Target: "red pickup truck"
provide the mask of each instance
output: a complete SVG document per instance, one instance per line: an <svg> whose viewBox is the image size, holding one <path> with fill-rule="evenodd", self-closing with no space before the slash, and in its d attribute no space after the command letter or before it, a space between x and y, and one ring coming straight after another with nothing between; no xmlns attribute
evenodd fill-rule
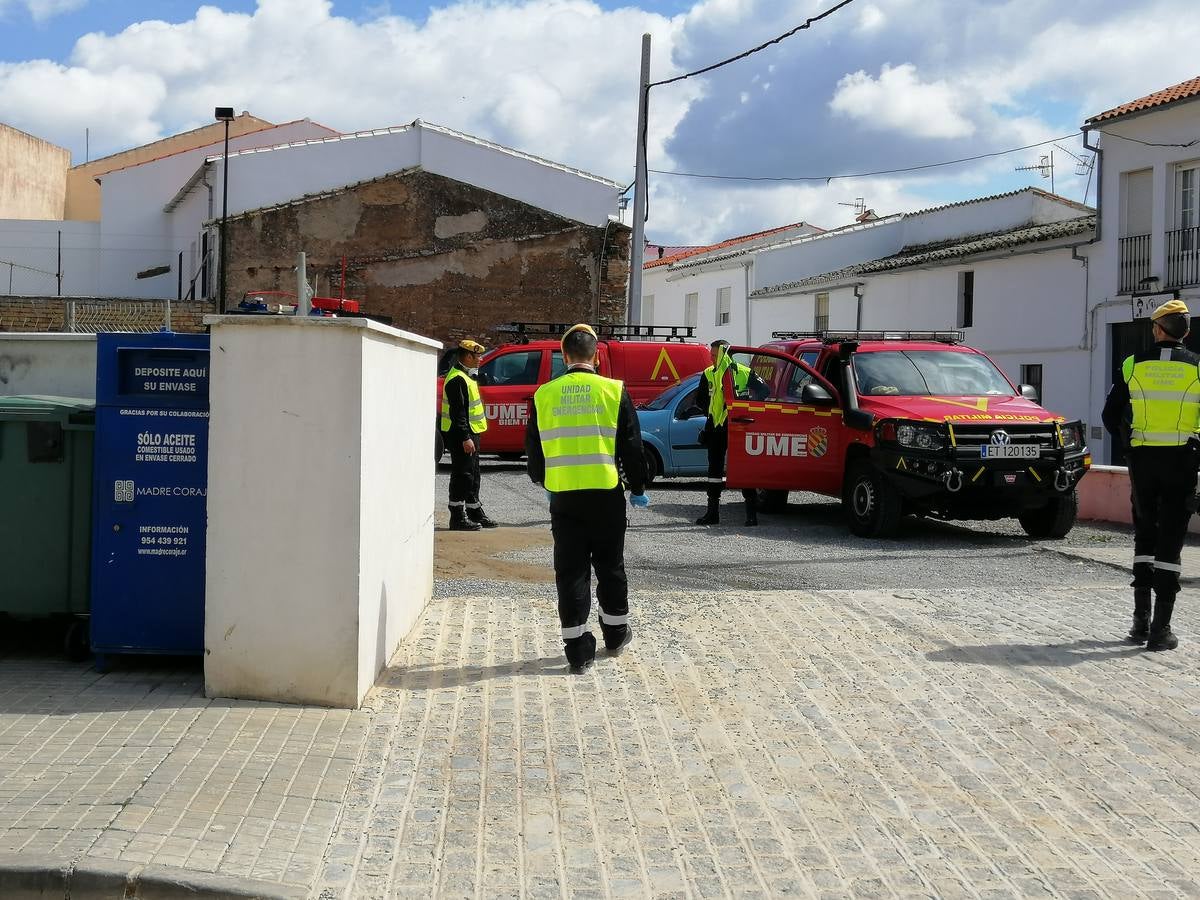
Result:
<svg viewBox="0 0 1200 900"><path fill-rule="evenodd" d="M534 392L541 385L565 371L559 339L529 339L523 325L517 333L519 341L491 350L482 357L478 379L489 427L482 441L482 452L512 459L524 456L524 436ZM708 346L683 340L684 333L690 337L691 328L678 327L667 331L681 331L680 339L662 339L663 331L634 327L628 329L597 329L601 336L598 346L599 374L622 380L635 404L647 402L672 385L711 364L711 355ZM444 353L440 364L436 400L439 418L442 386L445 373L453 363L457 351L452 349ZM438 431L435 449L435 461L443 455L442 438ZM547 324L544 329L568 327Z"/></svg>
<svg viewBox="0 0 1200 900"><path fill-rule="evenodd" d="M984 353L963 345L960 332L846 332L842 333L778 334L773 342L758 348L731 347L736 360L751 366L762 382L751 381L760 396L742 395L730 403L727 484L733 488L758 488L767 509L785 503L789 491L808 491L841 498L852 533L862 536L895 535L907 513L951 520L1017 518L1030 537L1062 538L1074 525L1077 509L1076 485L1092 464L1082 425L1041 408L1034 388L1014 385Z"/></svg>

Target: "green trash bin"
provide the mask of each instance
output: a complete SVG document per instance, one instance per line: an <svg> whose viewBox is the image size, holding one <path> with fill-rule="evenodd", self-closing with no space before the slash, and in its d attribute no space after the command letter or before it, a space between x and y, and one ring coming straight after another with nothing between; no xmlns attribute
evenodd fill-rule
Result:
<svg viewBox="0 0 1200 900"><path fill-rule="evenodd" d="M72 659L85 657L89 649L87 618L90 608L89 585L91 542L93 445L95 422L95 400L49 396L0 397L0 613L20 618L63 617L66 626L65 647Z"/></svg>

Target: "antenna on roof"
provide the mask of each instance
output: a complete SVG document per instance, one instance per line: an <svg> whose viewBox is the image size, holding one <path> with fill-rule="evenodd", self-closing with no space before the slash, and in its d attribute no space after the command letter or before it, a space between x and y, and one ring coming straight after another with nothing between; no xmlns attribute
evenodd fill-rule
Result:
<svg viewBox="0 0 1200 900"><path fill-rule="evenodd" d="M1089 159L1085 159L1056 143L1053 146L1070 156L1076 161L1075 173L1077 176L1090 175L1095 162L1095 154L1092 154Z"/></svg>
<svg viewBox="0 0 1200 900"><path fill-rule="evenodd" d="M864 197L857 197L853 203L845 202L839 202L838 205L850 207L854 209L856 218L865 214L867 209Z"/></svg>
<svg viewBox="0 0 1200 900"><path fill-rule="evenodd" d="M1051 193L1056 193L1054 183L1054 168L1053 149L1049 154L1040 156L1039 163L1015 168L1014 171L1020 172L1025 171L1038 171L1043 178L1049 178L1051 181Z"/></svg>

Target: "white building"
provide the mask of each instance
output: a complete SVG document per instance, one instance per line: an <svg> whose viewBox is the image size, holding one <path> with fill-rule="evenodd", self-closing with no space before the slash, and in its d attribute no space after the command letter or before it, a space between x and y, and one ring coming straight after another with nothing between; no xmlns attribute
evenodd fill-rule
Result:
<svg viewBox="0 0 1200 900"><path fill-rule="evenodd" d="M1087 374L1091 430L1090 443L1099 461L1117 461L1098 419L1107 392L1123 358L1152 339L1145 316L1159 303L1173 296L1185 300L1193 314L1191 346L1196 349L1200 331L1200 223L1200 77L1091 116L1083 126L1088 143L1098 150L1098 231L1096 243L1089 249L1088 336L1091 364Z"/></svg>
<svg viewBox="0 0 1200 900"><path fill-rule="evenodd" d="M1093 240L1095 219L1090 208L1034 188L870 220L828 231L768 232L646 263L643 306L659 325L675 324L699 307L698 337L756 345L769 340L773 332L855 329L965 330L967 341L992 355L1014 380L1035 384L1057 412L1086 419L1089 408L1086 381L1088 352L1085 330L1087 273L1078 249Z"/></svg>
<svg viewBox="0 0 1200 900"><path fill-rule="evenodd" d="M216 293L216 258L223 194L224 148L219 144L181 151L101 175L101 214L99 222L0 220L0 260L14 261L12 294L55 295L55 273L63 272L62 295L164 299L192 293L198 299L211 299ZM395 173L418 169L468 184L601 229L617 218L619 187L615 182L420 120L404 126L344 135L305 120L230 138L228 215L279 205ZM60 269L57 255L60 232L63 256Z"/></svg>
<svg viewBox="0 0 1200 900"><path fill-rule="evenodd" d="M821 260L823 244L852 241L895 248L888 254L843 267L758 288L752 295L755 322L763 329L762 340L772 331L853 329L963 330L967 343L988 353L1015 382L1035 385L1047 405L1068 417L1087 419L1086 269L1079 250L1093 240L1095 219L1088 207L1031 188L1008 194L892 217L840 236L762 252L761 258L791 253L791 259L774 261L771 271L803 268ZM759 259L758 272L768 272L767 259ZM803 248L809 259L796 255Z"/></svg>
<svg viewBox="0 0 1200 900"><path fill-rule="evenodd" d="M713 245L680 248L644 263L642 289L641 324L665 326L686 325L695 327L695 337L706 342L723 338L733 343L747 343L750 339L749 296L754 284L753 272L754 258L750 251L778 241L822 233L823 229L801 222L777 228L732 238Z"/></svg>

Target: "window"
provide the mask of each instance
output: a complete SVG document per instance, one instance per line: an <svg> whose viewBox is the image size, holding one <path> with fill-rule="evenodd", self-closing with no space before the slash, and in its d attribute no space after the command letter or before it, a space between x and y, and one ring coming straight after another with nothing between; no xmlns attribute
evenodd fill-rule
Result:
<svg viewBox="0 0 1200 900"><path fill-rule="evenodd" d="M1022 364L1020 368L1020 383L1032 386L1037 392L1039 404L1044 402L1043 387L1043 368L1042 364Z"/></svg>
<svg viewBox="0 0 1200 900"><path fill-rule="evenodd" d="M958 311L957 320L959 328L968 328L973 326L974 271L963 271L958 274Z"/></svg>
<svg viewBox="0 0 1200 900"><path fill-rule="evenodd" d="M725 287L717 290L716 315L716 325L721 326L729 324L731 319L731 288Z"/></svg>
<svg viewBox="0 0 1200 900"><path fill-rule="evenodd" d="M815 294L814 323L814 329L817 331L824 331L829 329L829 294L825 292Z"/></svg>
<svg viewBox="0 0 1200 900"><path fill-rule="evenodd" d="M551 358L551 368L550 379L556 378L565 373L567 368L561 351L553 351Z"/></svg>
<svg viewBox="0 0 1200 900"><path fill-rule="evenodd" d="M480 367L480 383L491 386L510 385L532 385L537 384L540 371L542 350L534 351L519 351L505 354L495 357Z"/></svg>
<svg viewBox="0 0 1200 900"><path fill-rule="evenodd" d="M649 295L643 295L640 314L640 324L644 326L652 326L655 322L654 316L655 298L653 294Z"/></svg>
<svg viewBox="0 0 1200 900"><path fill-rule="evenodd" d="M1152 170L1145 170L1122 173L1121 223L1120 236L1148 235L1151 230L1153 194Z"/></svg>
<svg viewBox="0 0 1200 900"><path fill-rule="evenodd" d="M1166 232L1166 288L1200 284L1200 235L1200 161L1192 161L1175 167L1174 208L1172 212L1174 228Z"/></svg>
<svg viewBox="0 0 1200 900"><path fill-rule="evenodd" d="M941 396L1014 396L1012 386L987 358L981 354L964 351L945 350L941 351L882 351L860 352L851 357L860 395Z"/></svg>
<svg viewBox="0 0 1200 900"><path fill-rule="evenodd" d="M684 325L694 327L698 326L698 316L699 294L695 292L686 294L684 305Z"/></svg>
<svg viewBox="0 0 1200 900"><path fill-rule="evenodd" d="M1194 228L1200 225L1200 163L1190 163L1176 168L1176 210L1175 215L1176 227L1180 229Z"/></svg>

